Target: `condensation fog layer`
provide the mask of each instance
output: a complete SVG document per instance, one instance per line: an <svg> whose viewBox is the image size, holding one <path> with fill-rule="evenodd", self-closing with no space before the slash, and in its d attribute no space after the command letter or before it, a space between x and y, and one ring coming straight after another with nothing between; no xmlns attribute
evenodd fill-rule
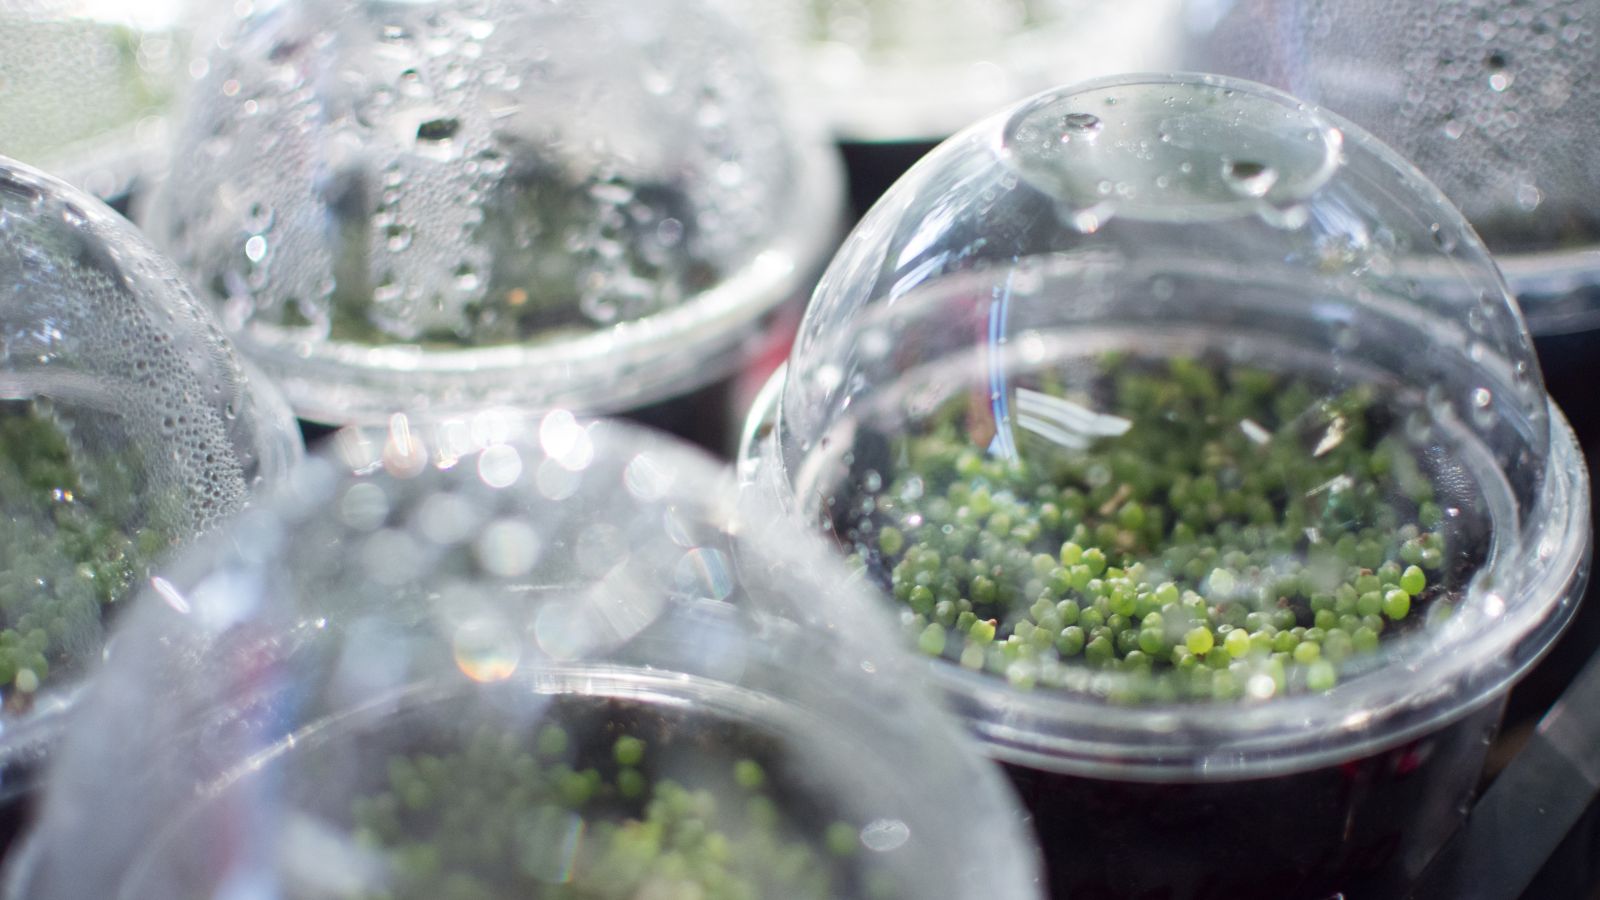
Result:
<svg viewBox="0 0 1600 900"><path fill-rule="evenodd" d="M232 326L249 325L258 337L425 342L467 346L526 341L553 330L596 328L670 308L743 265L772 233L771 209L783 207L794 165L775 116L759 111L775 101L762 74L747 57L720 53L708 64L673 41L737 41L718 19L687 2L643 7L600 0L571 7L478 0L436 3L264 3L225 31L218 51L196 64L195 98L161 220L175 252L223 299Z"/></svg>
<svg viewBox="0 0 1600 900"><path fill-rule="evenodd" d="M155 253L131 226L88 195L21 165L0 158L0 430L5 434L0 470L6 513L0 552L0 684L8 712L23 711L48 675L52 684L77 675L101 653L103 622L173 548L213 529L245 505L253 489L284 472L299 455L299 434L286 408L270 387L251 382L215 320L193 295L170 262Z"/></svg>

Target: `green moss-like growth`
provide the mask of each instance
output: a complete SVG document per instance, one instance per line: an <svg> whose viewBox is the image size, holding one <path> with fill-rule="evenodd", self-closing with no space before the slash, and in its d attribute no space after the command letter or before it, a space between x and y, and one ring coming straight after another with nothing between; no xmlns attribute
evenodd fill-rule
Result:
<svg viewBox="0 0 1600 900"><path fill-rule="evenodd" d="M1034 385L1012 431L1021 453L987 452L996 437L995 416L988 402L953 399L888 451L899 477L877 493L869 515L837 524L902 605L911 638L923 651L1004 676L1020 688L1041 685L1113 692L1114 699L1259 698L1332 688L1346 666L1429 615L1448 615L1444 584L1471 566L1466 549L1449 547L1434 487L1392 409L1367 385L1329 394L1294 376L1185 358L1137 363L1112 357L1086 402L1072 403L1060 382ZM1116 688L1096 687L1085 675L1099 669L1131 673ZM1014 410L1025 401L1019 391L1009 398Z"/></svg>
<svg viewBox="0 0 1600 900"><path fill-rule="evenodd" d="M385 789L357 798L352 812L358 842L380 851L387 864L387 890L371 896L395 900L517 897L544 900L732 900L833 898L858 894L850 861L857 855L859 827L835 821L812 828L790 815L764 763L747 757L717 762L723 755L697 746L689 757L658 745L667 738L626 733L602 740L549 723L528 740L488 727L475 730L455 752L399 754L389 760ZM880 883L870 896L892 896ZM616 722L601 733L617 733Z"/></svg>
<svg viewBox="0 0 1600 900"><path fill-rule="evenodd" d="M23 401L0 402L0 498L4 498L4 515L0 517L0 688L4 688L8 709L22 708L52 673L72 668L99 647L103 611L127 594L168 542L160 528L126 527L135 490L133 472L110 465L96 465L92 482L81 476L66 432L51 414Z"/></svg>

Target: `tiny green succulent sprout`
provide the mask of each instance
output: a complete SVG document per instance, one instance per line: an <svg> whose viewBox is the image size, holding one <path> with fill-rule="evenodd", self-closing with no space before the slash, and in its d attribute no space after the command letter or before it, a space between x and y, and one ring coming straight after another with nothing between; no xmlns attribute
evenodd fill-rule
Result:
<svg viewBox="0 0 1600 900"><path fill-rule="evenodd" d="M832 522L836 534L859 535L852 547L913 617L915 643L922 652L1007 677L1015 687L1082 687L1070 664L1145 674L1133 683L1153 698L1261 699L1260 685L1272 683L1272 693L1331 690L1349 666L1381 651L1383 642L1420 624L1411 606L1444 607L1453 602L1448 580L1471 567L1476 550L1451 544L1431 481L1398 426L1404 412L1379 403L1380 392L1365 384L1326 390L1303 377L1207 358L1139 359L1123 356L1103 360L1101 374L1073 389L1050 374L1026 385L1040 409L1061 404L1064 416L1090 402L1108 426L1093 440L1047 440L1048 429L1016 428L1017 454L989 453L998 426L987 408L963 396L952 400L891 441L889 458L905 461L861 520ZM939 615L942 597L951 597L950 615ZM839 501L834 509L859 510L865 505Z"/></svg>

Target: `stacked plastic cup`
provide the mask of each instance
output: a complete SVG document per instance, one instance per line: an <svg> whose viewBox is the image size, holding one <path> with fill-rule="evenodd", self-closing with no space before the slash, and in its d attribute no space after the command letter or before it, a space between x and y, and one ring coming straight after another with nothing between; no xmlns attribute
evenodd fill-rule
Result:
<svg viewBox="0 0 1600 900"><path fill-rule="evenodd" d="M32 764L51 750L61 714L75 702L84 674L100 657L108 625L158 562L237 512L261 484L281 477L300 456L300 435L278 393L247 373L210 313L185 286L172 264L156 254L130 225L84 192L0 157L0 491L5 513L0 520L0 793L8 798L33 786Z"/></svg>
<svg viewBox="0 0 1600 900"><path fill-rule="evenodd" d="M1588 479L1570 428L1546 395L1525 326L1500 274L1465 220L1413 166L1353 124L1264 86L1210 76L1127 76L1044 93L973 126L933 151L886 194L849 237L814 295L790 361L751 418L741 465L751 482L858 560L992 756L1004 762L1035 815L1056 896L1303 897L1400 895L1466 813L1509 688L1561 631L1586 580L1590 533Z"/></svg>
<svg viewBox="0 0 1600 900"><path fill-rule="evenodd" d="M836 238L843 194L837 161L820 130L793 114L750 39L702 3L680 0L643 7L614 0L556 4L468 0L399 4L348 0L332 4L271 0L223 12L197 56L171 170L147 207L147 226L211 297L241 348L280 382L300 417L324 423L381 423L396 409L422 417L504 404L601 412L631 411L729 380L760 350L788 300L808 288ZM677 419L721 415L711 402Z"/></svg>
<svg viewBox="0 0 1600 900"><path fill-rule="evenodd" d="M218 895L241 889L267 897L835 897L1040 896L1036 854L1012 792L963 735L914 685L889 625L845 568L776 516L741 523L732 476L701 455L632 427L585 424L560 411L529 423L486 413L366 440L351 432L334 440L335 457L306 462L283 491L166 571L131 614L68 737L36 829L8 871L9 897Z"/></svg>

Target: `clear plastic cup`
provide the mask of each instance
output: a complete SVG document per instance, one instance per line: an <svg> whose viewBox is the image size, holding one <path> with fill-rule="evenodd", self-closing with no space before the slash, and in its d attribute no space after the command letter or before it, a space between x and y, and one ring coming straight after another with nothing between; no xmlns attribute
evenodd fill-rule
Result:
<svg viewBox="0 0 1600 900"><path fill-rule="evenodd" d="M104 4L91 0L3 0L0 9L0 154L42 168L100 197L113 198L125 194L136 179L158 166L168 138L166 113L180 81L179 59L189 17L187 0L131 0Z"/></svg>
<svg viewBox="0 0 1600 900"><path fill-rule="evenodd" d="M956 725L915 687L888 624L827 551L774 515L740 524L732 477L705 457L632 426L584 423L554 412L528 424L489 413L415 429L399 420L382 436L345 432L331 443L336 456L306 462L286 489L170 569L132 612L67 739L37 827L6 876L9 897L132 897L210 896L243 889L268 897L468 896L481 897L1041 897L1035 852L1013 793Z"/></svg>
<svg viewBox="0 0 1600 900"><path fill-rule="evenodd" d="M1535 336L1600 328L1600 217L1592 200L1600 186L1600 88L1590 76L1596 56L1597 25L1593 9L1578 1L1510 8L1421 1L1386 7L1381 18L1353 5L1321 0L1271 0L1195 16L1182 53L1184 64L1270 83L1340 113L1365 127L1417 164L1461 209L1496 256Z"/></svg>
<svg viewBox="0 0 1600 900"><path fill-rule="evenodd" d="M50 750L61 712L72 705L87 669L100 658L107 625L158 562L239 511L257 488L284 475L301 455L300 434L287 407L270 385L248 375L209 311L196 299L170 262L156 254L132 226L89 195L30 168L0 157L0 494L5 512L0 518L0 791L8 796L33 784L23 770Z"/></svg>
<svg viewBox="0 0 1600 900"><path fill-rule="evenodd" d="M1177 52L1183 35L1180 0L1144 0L1116 6L1082 0L1025 0L1016 3L952 0L722 0L774 44L796 89L824 110L840 139L853 142L930 141L942 139L984 114L1053 84L1162 65Z"/></svg>
<svg viewBox="0 0 1600 900"><path fill-rule="evenodd" d="M1409 163L1349 122L1261 85L1204 75L1127 76L1046 92L967 129L925 157L868 213L832 263L809 307L785 374L770 384L747 427L740 465L753 490L776 497L860 561L990 753L1005 763L1035 815L1056 897L1303 897L1399 895L1466 812L1508 689L1565 626L1586 579L1590 539L1588 478L1570 428L1547 398L1525 327L1498 271L1465 220Z"/></svg>
<svg viewBox="0 0 1600 900"><path fill-rule="evenodd" d="M270 0L225 11L196 60L171 169L142 216L159 242L196 276L243 350L281 384L300 417L324 423L382 424L394 410L417 417L502 405L617 412L680 396L733 374L754 350L783 302L806 290L838 236L843 184L836 157L819 128L793 113L750 40L701 2L678 0L641 6L616 0L565 3Z"/></svg>

